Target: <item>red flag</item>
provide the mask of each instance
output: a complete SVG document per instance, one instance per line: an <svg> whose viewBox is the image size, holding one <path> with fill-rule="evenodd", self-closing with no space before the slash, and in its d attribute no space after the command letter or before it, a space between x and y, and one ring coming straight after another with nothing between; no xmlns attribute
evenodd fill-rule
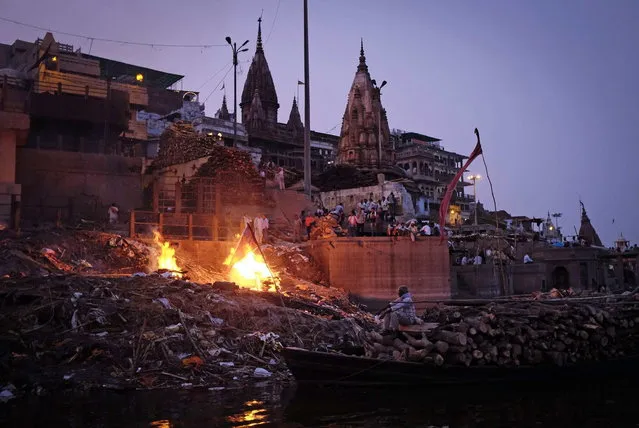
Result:
<svg viewBox="0 0 639 428"><path fill-rule="evenodd" d="M458 172L450 183L440 205L439 215L440 221L440 231L441 241L444 241L447 237L445 230L445 222L452 194L458 182L473 160L477 158L482 153L482 149L477 130L476 132L478 139L476 146L468 159L461 169Z"/></svg>

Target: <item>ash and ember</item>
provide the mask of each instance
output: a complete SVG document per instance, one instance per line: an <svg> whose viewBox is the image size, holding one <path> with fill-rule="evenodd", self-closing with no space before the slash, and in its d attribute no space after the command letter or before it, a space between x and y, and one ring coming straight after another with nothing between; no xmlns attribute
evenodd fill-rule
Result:
<svg viewBox="0 0 639 428"><path fill-rule="evenodd" d="M239 248L217 266L202 267L177 251L157 233L149 243L100 232L54 230L20 237L0 236L0 303L3 309L0 318L0 362L6 369L0 375L0 386L10 383L26 390L52 390L66 385L78 387L149 388L199 386L222 387L267 379L282 381L290 380L290 375L279 352L285 346L298 346L310 349L338 349L352 347L362 343L365 331L373 328L373 317L350 303L346 292L306 280L322 277L301 248L287 243L263 246L264 257L249 248Z"/></svg>

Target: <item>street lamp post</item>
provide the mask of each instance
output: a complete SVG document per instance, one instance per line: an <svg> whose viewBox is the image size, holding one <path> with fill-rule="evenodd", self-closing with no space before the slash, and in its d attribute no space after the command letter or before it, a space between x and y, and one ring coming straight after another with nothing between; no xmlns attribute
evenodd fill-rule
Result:
<svg viewBox="0 0 639 428"><path fill-rule="evenodd" d="M479 174L474 174L469 176L468 175L467 179L472 181L473 185L473 189L474 209L474 225L477 226L478 224L478 216L476 192L476 181L482 178Z"/></svg>
<svg viewBox="0 0 639 428"><path fill-rule="evenodd" d="M249 40L247 40L238 48L236 43L232 42L231 37L227 36L225 39L227 43L231 46L233 55L234 79L234 112L233 110L234 122L233 127L234 131L233 144L234 148L237 144L237 73L238 57L238 53L248 51L248 48L243 47L248 44Z"/></svg>
<svg viewBox="0 0 639 428"><path fill-rule="evenodd" d="M382 164L382 132L381 109L382 111L381 102L381 89L388 83L385 79L377 89L378 93L379 108L378 113L378 168L382 169L381 168ZM376 81L374 80L372 82L376 87Z"/></svg>

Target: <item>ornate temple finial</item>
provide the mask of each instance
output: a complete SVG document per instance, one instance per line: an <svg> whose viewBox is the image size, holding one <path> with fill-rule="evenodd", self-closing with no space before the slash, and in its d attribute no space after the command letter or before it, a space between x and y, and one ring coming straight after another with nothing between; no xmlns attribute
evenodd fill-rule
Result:
<svg viewBox="0 0 639 428"><path fill-rule="evenodd" d="M258 19L258 29L257 44L256 51L259 52L263 52L262 38L261 31L261 26L262 18L261 15Z"/></svg>
<svg viewBox="0 0 639 428"><path fill-rule="evenodd" d="M358 71L363 71L368 72L368 68L366 62L366 58L364 53L363 42L363 38L361 38L360 49L360 55L359 60Z"/></svg>

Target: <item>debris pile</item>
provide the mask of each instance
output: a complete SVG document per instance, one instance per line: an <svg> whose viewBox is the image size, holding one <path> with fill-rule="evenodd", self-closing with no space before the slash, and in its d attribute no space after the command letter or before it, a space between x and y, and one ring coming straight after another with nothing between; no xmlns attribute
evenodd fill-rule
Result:
<svg viewBox="0 0 639 428"><path fill-rule="evenodd" d="M435 328L417 337L407 332L400 333L399 337L372 332L367 333L366 356L404 361L423 362L440 366L445 365L479 366L492 365L511 367L522 365L552 364L563 366L585 361L607 360L636 354L639 349L639 295L628 295L615 298L583 301L571 299L560 305L530 301L492 303L482 307L438 307L427 311L424 316L425 320L437 323Z"/></svg>
<svg viewBox="0 0 639 428"><path fill-rule="evenodd" d="M136 241L127 239L121 236L107 233L90 231L70 231L62 229L44 230L31 233L23 233L20 238L5 232L0 237L0 278L7 277L15 278L36 275L46 276L55 273L68 272L116 273L127 274L145 270L149 263L150 252L147 246Z"/></svg>
<svg viewBox="0 0 639 428"><path fill-rule="evenodd" d="M6 368L0 375L0 384L11 383L21 388L27 385L54 389L65 383L87 387L132 388L159 388L171 386L208 386L223 387L234 382L244 383L264 378L289 379L289 374L278 351L284 346L297 346L311 349L362 346L365 330L372 328L372 318L349 303L343 292L321 286L305 285L281 294L238 289L233 283L198 284L153 274L110 279L73 275L5 279L0 282L0 301L3 311L0 321L0 364Z"/></svg>
<svg viewBox="0 0 639 428"><path fill-rule="evenodd" d="M270 267L276 271L281 275L285 273L296 280L300 279L319 284L328 284L328 280L312 257L303 251L302 247L290 244L266 245L261 246Z"/></svg>

